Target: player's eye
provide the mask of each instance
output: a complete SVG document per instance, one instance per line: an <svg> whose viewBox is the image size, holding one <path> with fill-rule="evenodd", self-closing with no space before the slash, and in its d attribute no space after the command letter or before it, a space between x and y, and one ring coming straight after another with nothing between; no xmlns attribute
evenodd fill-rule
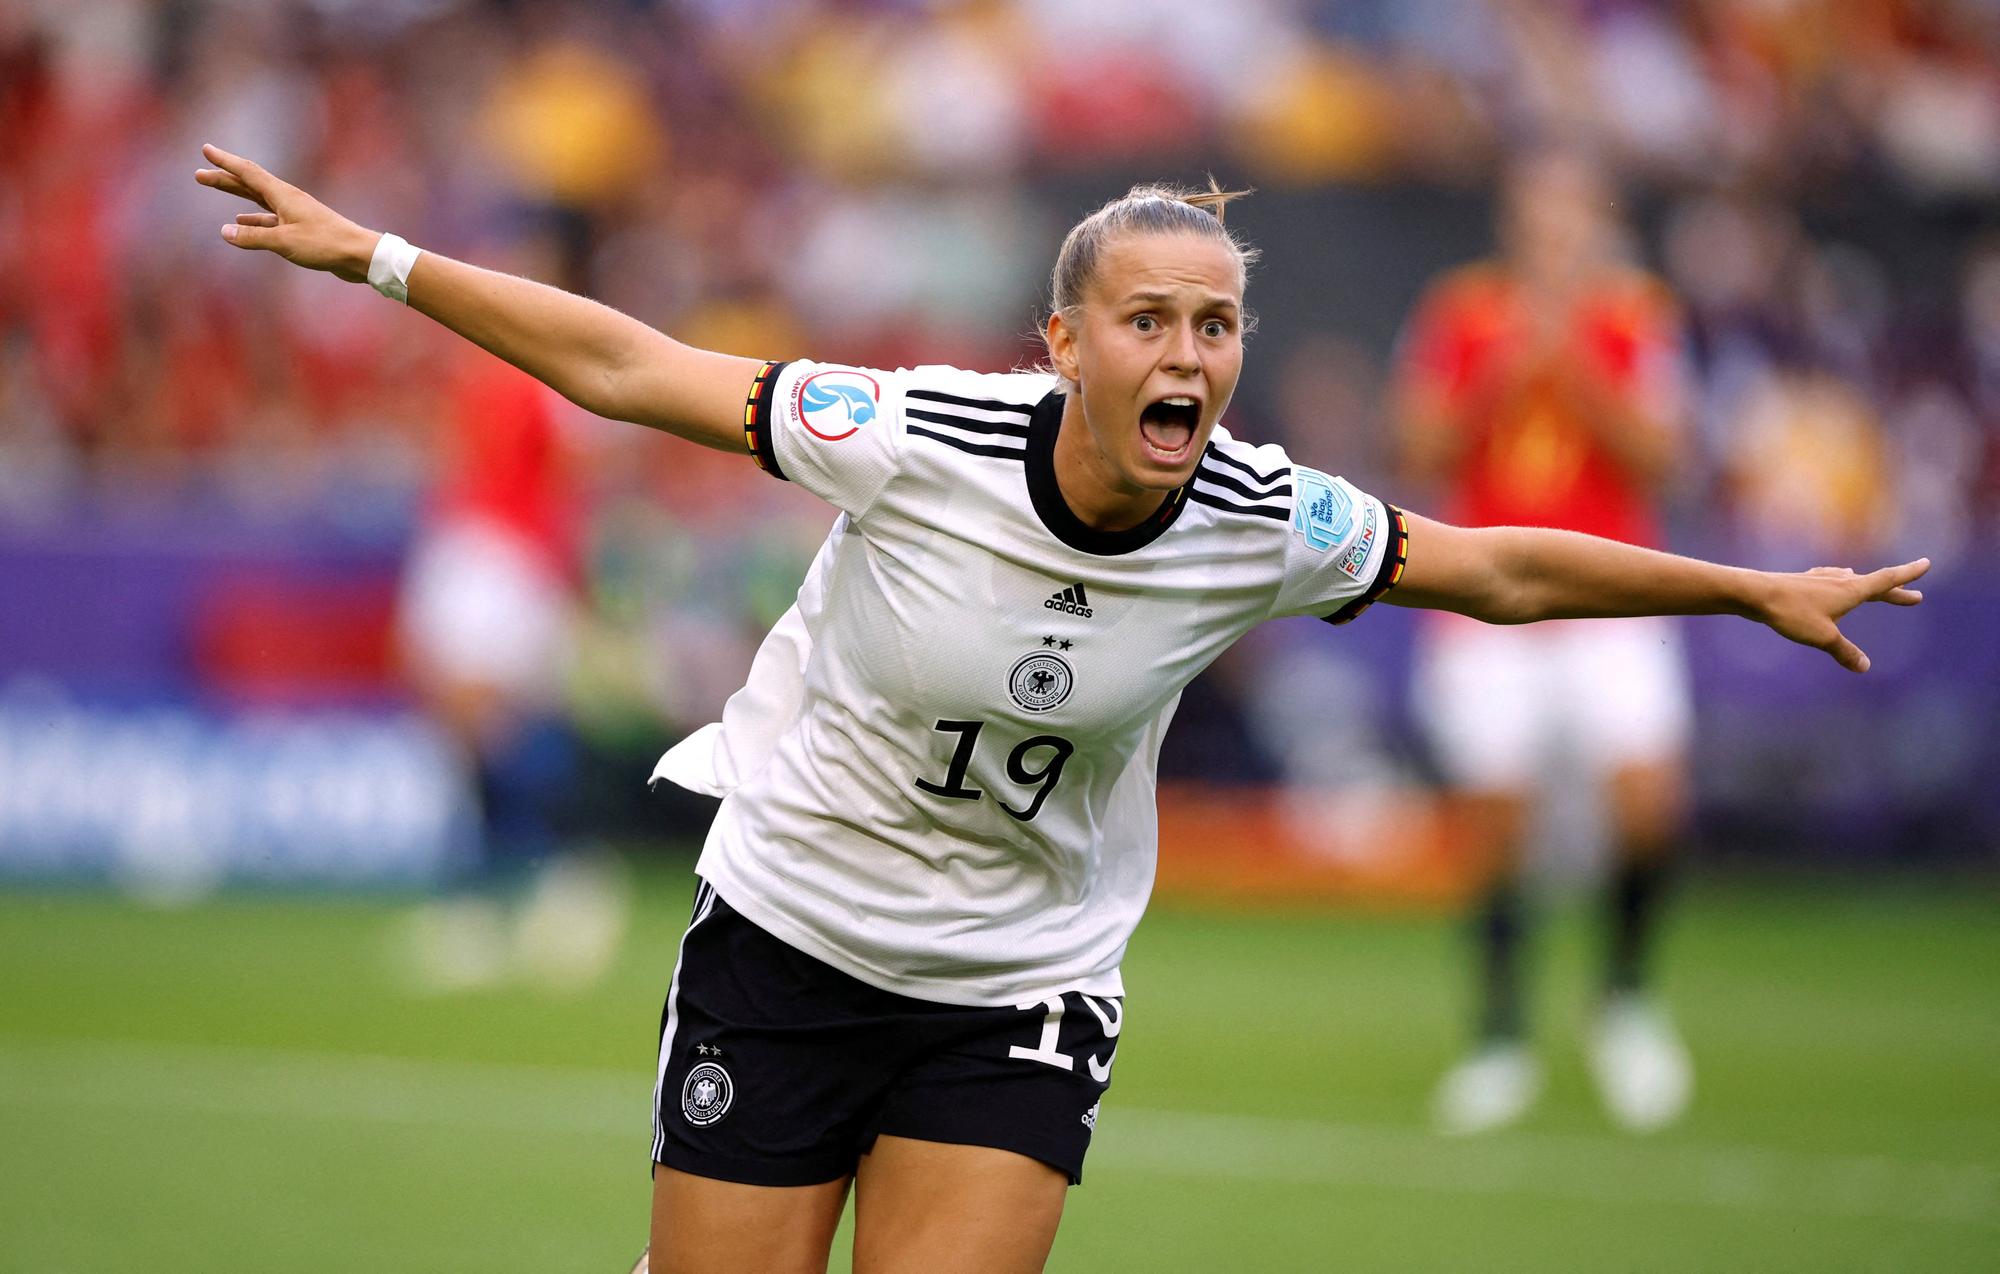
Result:
<svg viewBox="0 0 2000 1274"><path fill-rule="evenodd" d="M1152 314L1140 314L1132 320L1134 327L1142 333L1149 333L1158 329L1158 321Z"/></svg>
<svg viewBox="0 0 2000 1274"><path fill-rule="evenodd" d="M1202 326L1203 334L1211 339L1222 339L1228 335L1229 327L1227 323L1220 319L1209 319Z"/></svg>

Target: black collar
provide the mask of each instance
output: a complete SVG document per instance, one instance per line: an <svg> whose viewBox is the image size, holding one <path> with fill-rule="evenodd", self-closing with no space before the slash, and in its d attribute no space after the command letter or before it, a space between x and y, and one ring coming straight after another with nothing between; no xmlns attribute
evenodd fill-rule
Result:
<svg viewBox="0 0 2000 1274"><path fill-rule="evenodd" d="M1142 523L1122 531L1104 531L1087 526L1072 511L1062 496L1055 474L1054 453L1066 400L1061 390L1052 391L1035 406L1030 423L1025 468L1027 484L1034 509L1045 527L1066 545L1090 554L1112 556L1131 553L1153 542L1175 521L1186 501L1192 482L1170 492L1158 511Z"/></svg>

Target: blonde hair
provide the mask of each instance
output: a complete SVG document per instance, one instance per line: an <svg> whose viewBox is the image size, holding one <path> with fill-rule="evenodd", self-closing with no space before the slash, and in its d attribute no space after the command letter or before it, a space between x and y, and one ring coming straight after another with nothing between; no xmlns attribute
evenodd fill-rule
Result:
<svg viewBox="0 0 2000 1274"><path fill-rule="evenodd" d="M1211 175L1207 191L1160 183L1139 185L1088 215L1067 232L1051 276L1050 305L1058 314L1080 305L1096 276L1099 263L1107 244L1125 234L1191 234L1225 243L1235 257L1245 277L1260 253L1227 230L1223 217L1227 203L1253 192L1222 190Z"/></svg>

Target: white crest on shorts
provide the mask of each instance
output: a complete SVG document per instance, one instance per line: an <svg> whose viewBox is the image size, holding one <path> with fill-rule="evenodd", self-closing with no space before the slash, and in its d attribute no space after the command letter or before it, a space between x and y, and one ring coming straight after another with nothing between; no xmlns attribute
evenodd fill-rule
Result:
<svg viewBox="0 0 2000 1274"><path fill-rule="evenodd" d="M1081 1121L1084 1126L1094 1131L1096 1124L1101 1103L1093 1103L1089 1109L1083 1115Z"/></svg>
<svg viewBox="0 0 2000 1274"><path fill-rule="evenodd" d="M683 1086L682 1103L684 1116L692 1126L705 1127L716 1123L729 1111L733 1098L733 1082L725 1069L718 1063L706 1060L691 1069Z"/></svg>

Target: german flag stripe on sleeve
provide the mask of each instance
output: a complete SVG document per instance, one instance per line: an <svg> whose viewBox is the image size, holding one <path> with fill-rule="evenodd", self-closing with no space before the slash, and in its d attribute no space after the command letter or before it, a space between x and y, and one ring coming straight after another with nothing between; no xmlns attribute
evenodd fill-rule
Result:
<svg viewBox="0 0 2000 1274"><path fill-rule="evenodd" d="M782 480L787 480L777 457L771 427L772 400L778 375L786 363L765 361L756 375L746 401L744 423L745 446L761 469Z"/></svg>
<svg viewBox="0 0 2000 1274"><path fill-rule="evenodd" d="M1338 625L1349 623L1400 582L1407 563L1407 519L1404 512L1394 506L1385 504L1390 530L1390 540L1386 548L1387 556L1378 571L1374 582L1362 595L1349 602L1338 611L1323 617L1327 623Z"/></svg>

